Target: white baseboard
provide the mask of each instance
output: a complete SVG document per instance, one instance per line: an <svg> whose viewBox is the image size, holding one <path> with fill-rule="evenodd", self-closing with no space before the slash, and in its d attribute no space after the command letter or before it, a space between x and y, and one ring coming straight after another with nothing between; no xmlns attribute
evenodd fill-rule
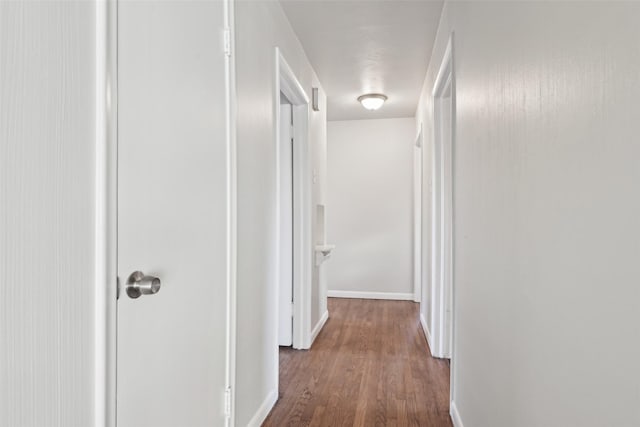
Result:
<svg viewBox="0 0 640 427"><path fill-rule="evenodd" d="M432 340L430 332L427 324L423 314L421 312L420 315L420 322L421 324L426 337L430 352L432 352Z"/></svg>
<svg viewBox="0 0 640 427"><path fill-rule="evenodd" d="M426 337L430 353L432 357L440 359L451 359L451 354L441 353L439 349L434 349L432 344L433 342L431 334L427 326L426 321L422 313L420 315L420 321L421 325Z"/></svg>
<svg viewBox="0 0 640 427"><path fill-rule="evenodd" d="M413 293L398 293L376 292L345 291L329 290L328 293L328 297L341 298L371 299L384 300L404 300L413 301L414 295Z"/></svg>
<svg viewBox="0 0 640 427"><path fill-rule="evenodd" d="M271 411L277 401L278 397L278 390L274 390L270 392L265 400L252 418L247 425L247 427L260 427Z"/></svg>
<svg viewBox="0 0 640 427"><path fill-rule="evenodd" d="M329 315L328 311L325 311L314 328L311 333L311 346L324 326L329 317Z"/></svg>
<svg viewBox="0 0 640 427"><path fill-rule="evenodd" d="M454 401L451 401L450 406L450 414L452 421L454 427L464 427L463 423Z"/></svg>

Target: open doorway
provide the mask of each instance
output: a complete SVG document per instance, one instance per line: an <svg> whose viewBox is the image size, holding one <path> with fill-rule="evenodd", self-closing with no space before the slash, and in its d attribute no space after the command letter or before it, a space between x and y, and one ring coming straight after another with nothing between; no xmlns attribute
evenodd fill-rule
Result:
<svg viewBox="0 0 640 427"><path fill-rule="evenodd" d="M280 238L279 293L278 330L278 346L293 346L293 305L294 227L293 221L294 215L293 203L294 197L293 164L294 127L293 106L284 93L280 92L279 140L279 159L280 163L279 174L279 184L280 196L279 200L280 220L279 240Z"/></svg>
<svg viewBox="0 0 640 427"><path fill-rule="evenodd" d="M455 103L455 91L452 61L452 44L450 40L446 51L433 90L434 110L434 136L432 174L433 191L432 196L432 230L431 273L432 277L431 308L431 321L433 326L432 353L435 357L451 358L452 352L453 320L453 227L454 221L453 198L453 170Z"/></svg>
<svg viewBox="0 0 640 427"><path fill-rule="evenodd" d="M277 188L276 203L277 209L276 254L277 258L276 281L278 285L278 305L277 316L278 346L291 346L296 349L304 349L310 347L310 330L311 288L313 261L311 197L312 193L311 172L311 154L308 135L309 105L309 98L291 69L278 49L276 49L276 105L274 106L276 115L276 138Z"/></svg>

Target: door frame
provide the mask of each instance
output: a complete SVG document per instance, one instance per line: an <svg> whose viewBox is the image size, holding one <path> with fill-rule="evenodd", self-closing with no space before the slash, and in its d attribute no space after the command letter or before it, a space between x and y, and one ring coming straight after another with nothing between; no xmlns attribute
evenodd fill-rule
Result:
<svg viewBox="0 0 640 427"><path fill-rule="evenodd" d="M280 177L282 165L280 163L280 93L282 92L291 103L293 112L293 135L294 139L293 150L293 242L293 349L308 349L311 344L311 287L313 268L312 221L312 164L309 131L309 113L310 99L280 50L277 46L275 52L275 64L274 105L275 124L276 184L276 214L275 251L278 267L280 263L280 231L282 226L279 203L280 197ZM274 330L278 330L278 315L279 309L276 297L276 309L274 319ZM275 268L275 283L280 286L279 268ZM277 338L274 351L278 352ZM280 371L276 362L276 372Z"/></svg>
<svg viewBox="0 0 640 427"><path fill-rule="evenodd" d="M422 299L422 279L424 269L422 263L423 244L422 229L423 176L423 124L420 123L419 131L415 141L414 150L414 227L413 231L414 249L414 294L413 301L420 303Z"/></svg>
<svg viewBox="0 0 640 427"><path fill-rule="evenodd" d="M434 331L433 340L435 349L434 354L443 358L450 358L450 334L446 327L451 325L451 321L447 316L447 312L450 307L450 299L452 284L452 231L453 223L451 210L446 209L451 206L452 193L451 164L447 161L451 155L451 143L447 144L441 132L447 124L440 122L445 116L442 103L445 98L443 93L452 91L451 75L447 74L441 83L441 93L434 97L435 138L433 172L434 176L433 207L433 248L432 253L433 261L434 291L433 300L436 306L433 312L434 318ZM451 120L451 111L449 111L449 120ZM448 129L449 134L452 129Z"/></svg>
<svg viewBox="0 0 640 427"><path fill-rule="evenodd" d="M279 346L292 346L293 342L293 237L293 193L294 189L293 174L293 149L292 145L294 140L293 129L293 106L281 91L280 96L280 115L277 123L279 134L278 157L281 163L278 185L279 194L278 207L278 214L279 222L278 237L280 241L278 248L278 265L279 275L277 284L278 306L278 326L277 333Z"/></svg>
<svg viewBox="0 0 640 427"><path fill-rule="evenodd" d="M118 209L117 202L118 104L118 69L117 64L118 48L118 0L95 1L96 90L95 187L95 249L94 346L94 427L116 427L117 413L117 302L119 283L117 264L117 250L118 240L117 229ZM235 60L232 54L234 43L234 0L224 0L224 30L220 35L225 62L225 102L226 124L225 136L227 172L227 221L226 252L227 256L226 303L226 377L221 404L227 413L225 427L235 426L236 298L237 244L236 207L237 203L236 118Z"/></svg>
<svg viewBox="0 0 640 427"><path fill-rule="evenodd" d="M95 267L94 276L95 286L94 309L94 427L114 427L116 423L116 389L117 297L118 282L117 273L117 21L117 0L107 0L103 2L95 1L95 78L96 82L95 93L95 186L94 263Z"/></svg>
<svg viewBox="0 0 640 427"><path fill-rule="evenodd" d="M237 313L237 150L237 106L235 48L235 0L224 0L224 32L222 36L225 56L225 103L226 125L225 139L227 158L227 240L226 244L227 254L227 278L226 282L227 296L226 343L227 349L225 370L226 374L224 404L227 415L225 422L225 427L235 426L236 390Z"/></svg>
<svg viewBox="0 0 640 427"><path fill-rule="evenodd" d="M455 357L455 302L456 298L454 246L455 228L455 208L454 204L455 186L456 110L456 93L454 63L454 52L453 48L454 34L451 32L432 91L433 109L433 120L432 174L433 190L431 200L432 207L431 214L431 254L432 306L433 332L434 336L432 352L435 357L445 357L451 359L450 376L450 405L454 407L454 380L456 371ZM449 155L450 162L448 166L450 171L448 175L444 173L444 164L443 145L440 132L441 107L440 102L447 87L451 90L450 113L450 143L448 147L444 147L450 150ZM445 297L443 290L444 284L442 271L444 266L443 255L438 259L438 252L443 246L443 237L447 228L444 221L450 221L450 245L447 249L451 266L450 289L449 298ZM447 308L450 308L451 318L450 317L449 346L446 346L445 327ZM450 197L451 206L450 215L443 220L444 208L441 202L446 197ZM438 197L444 187L449 189L448 194ZM436 174L440 171L440 177L436 181ZM436 239L437 234L441 239ZM440 184L438 189L436 183Z"/></svg>

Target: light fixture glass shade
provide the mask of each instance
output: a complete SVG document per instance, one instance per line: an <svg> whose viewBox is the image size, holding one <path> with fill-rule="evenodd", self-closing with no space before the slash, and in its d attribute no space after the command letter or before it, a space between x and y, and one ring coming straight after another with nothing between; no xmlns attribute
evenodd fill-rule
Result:
<svg viewBox="0 0 640 427"><path fill-rule="evenodd" d="M359 97L358 96L358 100L362 105L365 109L372 110L376 110L380 108L388 98L382 94L366 94Z"/></svg>

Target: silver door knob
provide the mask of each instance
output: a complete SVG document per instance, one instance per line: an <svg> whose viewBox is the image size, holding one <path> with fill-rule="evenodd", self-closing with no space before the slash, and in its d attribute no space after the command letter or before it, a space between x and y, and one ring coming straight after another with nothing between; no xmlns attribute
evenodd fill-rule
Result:
<svg viewBox="0 0 640 427"><path fill-rule="evenodd" d="M155 294L160 290L161 282L159 278L151 276L147 276L143 273L139 271L134 271L129 277L126 284L126 293L130 298L135 299L143 295L150 295Z"/></svg>

